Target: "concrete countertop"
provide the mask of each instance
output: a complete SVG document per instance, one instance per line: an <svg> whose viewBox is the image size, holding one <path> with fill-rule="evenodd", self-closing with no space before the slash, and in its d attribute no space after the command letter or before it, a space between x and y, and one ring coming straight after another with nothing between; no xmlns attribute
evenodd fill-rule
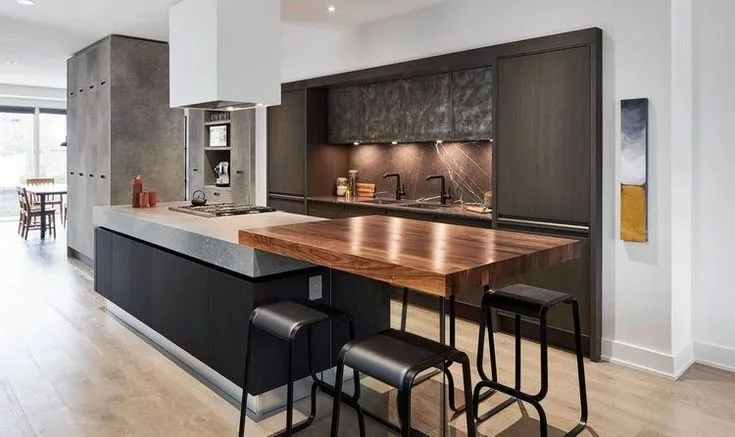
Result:
<svg viewBox="0 0 735 437"><path fill-rule="evenodd" d="M424 209L404 206L413 203L426 203L431 204L431 202L419 202L415 200L402 200L400 204L394 204L388 203L382 204L368 203L373 198L361 197L353 198L349 200L343 197L335 196L325 196L321 197L308 197L309 201L347 205L359 207L374 208L389 210L393 210L420 214L440 216L455 217L472 220L483 221L492 221L492 213L482 214L465 210L463 206L459 204L452 204L440 209Z"/></svg>
<svg viewBox="0 0 735 437"><path fill-rule="evenodd" d="M300 223L324 220L320 218L281 212L273 212L247 215L207 218L169 210L169 206L182 205L186 202L160 203L155 208L134 208L127 206L95 207L93 214L94 227L102 227L185 255L222 268L251 277L259 277L312 267L311 265L256 250L238 244L238 230L270 226Z"/></svg>

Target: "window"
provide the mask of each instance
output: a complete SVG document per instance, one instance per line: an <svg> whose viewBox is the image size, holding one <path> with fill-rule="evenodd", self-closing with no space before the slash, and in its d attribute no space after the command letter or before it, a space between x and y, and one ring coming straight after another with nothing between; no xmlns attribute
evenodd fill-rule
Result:
<svg viewBox="0 0 735 437"><path fill-rule="evenodd" d="M43 177L53 177L56 183L66 183L67 179L66 162L66 147L62 146L66 139L66 115L55 113L41 113L39 117L39 169L38 176Z"/></svg>
<svg viewBox="0 0 735 437"><path fill-rule="evenodd" d="M65 111L48 109L5 107L0 107L0 220L10 217L17 220L18 206L16 187L25 183L25 179L33 177L53 177L57 183L66 183L66 148L60 146L66 137L66 118Z"/></svg>

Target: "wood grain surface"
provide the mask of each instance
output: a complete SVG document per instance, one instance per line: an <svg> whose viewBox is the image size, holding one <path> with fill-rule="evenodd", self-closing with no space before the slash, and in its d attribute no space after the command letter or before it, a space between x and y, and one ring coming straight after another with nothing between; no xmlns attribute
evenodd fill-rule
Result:
<svg viewBox="0 0 735 437"><path fill-rule="evenodd" d="M533 270L565 262L580 257L582 245L578 240L462 226L385 216L365 216L308 223L243 230L238 231L240 244L295 259L363 276L439 296L448 296L480 286L497 284L508 278Z"/></svg>

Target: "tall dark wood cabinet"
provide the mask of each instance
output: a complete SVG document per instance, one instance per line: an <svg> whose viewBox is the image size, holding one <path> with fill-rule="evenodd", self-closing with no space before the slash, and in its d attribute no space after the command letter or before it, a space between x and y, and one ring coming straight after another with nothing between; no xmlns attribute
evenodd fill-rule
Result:
<svg viewBox="0 0 735 437"><path fill-rule="evenodd" d="M306 90L283 92L281 105L268 108L268 193L273 194L279 194L297 196L305 196L306 123Z"/></svg>
<svg viewBox="0 0 735 437"><path fill-rule="evenodd" d="M590 84L590 54L587 46L501 59L498 63L498 82L499 86L498 107L498 143L496 147L496 158L499 162L496 191L497 195L496 216L555 222L564 222L588 225L590 216L590 116L589 107L592 90Z"/></svg>

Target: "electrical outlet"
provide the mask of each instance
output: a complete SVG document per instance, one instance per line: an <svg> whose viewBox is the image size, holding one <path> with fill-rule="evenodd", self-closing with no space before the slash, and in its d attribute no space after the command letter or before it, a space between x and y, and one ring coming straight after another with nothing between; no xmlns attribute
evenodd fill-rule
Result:
<svg viewBox="0 0 735 437"><path fill-rule="evenodd" d="M322 276L320 275L318 276L313 276L309 278L309 300L318 300L322 298Z"/></svg>

